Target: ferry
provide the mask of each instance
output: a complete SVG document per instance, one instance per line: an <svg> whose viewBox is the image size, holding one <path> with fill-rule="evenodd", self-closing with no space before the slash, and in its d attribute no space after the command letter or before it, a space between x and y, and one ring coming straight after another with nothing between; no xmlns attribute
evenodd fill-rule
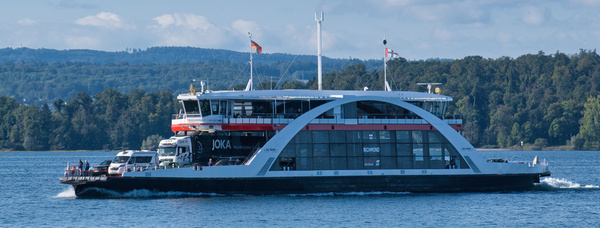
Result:
<svg viewBox="0 0 600 228"><path fill-rule="evenodd" d="M161 142L158 153L161 165L126 171L117 176L83 176L71 175L59 178L61 183L72 185L77 196L94 196L104 194L108 191L125 192L142 189L161 192L213 193L220 194L292 194L370 192L457 192L530 190L542 177L551 175L547 164L538 160L537 156L530 162L510 162L504 159L485 159L460 133L463 128L461 117L445 115L452 98L438 93L426 92L391 91L386 80L385 91L293 90L252 90L252 76L245 91L213 91L191 87L189 92L176 97L181 104L181 112L172 116L171 125L174 136Z"/></svg>

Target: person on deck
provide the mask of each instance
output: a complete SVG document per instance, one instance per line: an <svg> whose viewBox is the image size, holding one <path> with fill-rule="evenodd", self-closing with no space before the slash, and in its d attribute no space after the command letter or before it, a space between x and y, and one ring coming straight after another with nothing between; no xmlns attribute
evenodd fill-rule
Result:
<svg viewBox="0 0 600 228"><path fill-rule="evenodd" d="M88 160L85 160L85 162L82 172L83 170L83 175L86 176L88 175L88 171L90 167L89 162L88 164Z"/></svg>

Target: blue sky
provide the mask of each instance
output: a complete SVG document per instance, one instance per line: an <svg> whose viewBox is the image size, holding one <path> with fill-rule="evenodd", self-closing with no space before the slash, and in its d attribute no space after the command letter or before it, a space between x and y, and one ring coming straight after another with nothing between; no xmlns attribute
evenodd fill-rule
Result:
<svg viewBox="0 0 600 228"><path fill-rule="evenodd" d="M299 1L267 0L160 1L146 0L112 0L94 1L72 0L22 0L18 1L1 1L0 6L0 48L11 47L47 48L54 49L89 49L111 51L122 51L128 48L145 48L157 46L186 46L243 51L249 51L250 47L247 32L253 32L253 40L262 46L265 53L316 54L316 24L313 13L320 10L326 14L323 24L323 55L336 58L379 59L383 57L383 38L388 39L388 47L409 60L436 58L462 58L466 56L479 55L489 59L507 56L515 58L521 55L541 51L551 55L557 51L574 55L581 49L592 50L598 48L600 41L600 0L560 0L538 1L516 0L459 0L455 1L439 0L426 1L420 0L303 0Z"/></svg>

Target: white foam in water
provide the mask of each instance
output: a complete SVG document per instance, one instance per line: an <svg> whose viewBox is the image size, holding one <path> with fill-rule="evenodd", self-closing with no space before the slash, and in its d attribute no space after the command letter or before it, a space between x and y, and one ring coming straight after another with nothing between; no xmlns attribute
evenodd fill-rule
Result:
<svg viewBox="0 0 600 228"><path fill-rule="evenodd" d="M540 184L545 185L552 188L567 189L595 189L600 188L600 186L594 185L582 185L578 183L574 183L574 182L563 179L555 178L544 178L546 179L542 179Z"/></svg>
<svg viewBox="0 0 600 228"><path fill-rule="evenodd" d="M379 195L399 195L410 194L410 192L355 192L335 193L331 192L329 193L316 193L296 194L286 194L284 195L291 196L360 196Z"/></svg>
<svg viewBox="0 0 600 228"><path fill-rule="evenodd" d="M191 197L195 197L218 196L222 196L221 194L211 193L197 193L175 192L162 192L152 191L143 189L128 191L130 192L121 193L109 190L103 189L96 189L104 194L106 198L172 198Z"/></svg>
<svg viewBox="0 0 600 228"><path fill-rule="evenodd" d="M76 195L73 187L71 186L67 186L69 187L62 192L55 196L57 198L76 198Z"/></svg>

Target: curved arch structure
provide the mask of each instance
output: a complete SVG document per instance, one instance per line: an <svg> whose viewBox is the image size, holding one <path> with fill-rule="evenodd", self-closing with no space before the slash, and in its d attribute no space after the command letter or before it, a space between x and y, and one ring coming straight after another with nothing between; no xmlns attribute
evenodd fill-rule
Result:
<svg viewBox="0 0 600 228"><path fill-rule="evenodd" d="M330 109L339 106L353 102L362 101L381 101L396 105L406 109L416 114L432 125L436 129L454 145L458 149L460 148L461 152L460 153L473 158L477 161L481 162L484 159L478 154L470 153L471 151L475 151L474 147L469 143L452 128L435 116L428 112L404 101L385 97L362 96L360 97L354 97L342 98L322 105L310 111L299 117L273 137L263 148L258 154L264 153L269 155L257 156L261 160L255 159L258 164L260 164L265 161L265 158L273 158L273 156L277 157L282 150L297 133L305 126L320 115ZM469 164L477 169L475 164Z"/></svg>

